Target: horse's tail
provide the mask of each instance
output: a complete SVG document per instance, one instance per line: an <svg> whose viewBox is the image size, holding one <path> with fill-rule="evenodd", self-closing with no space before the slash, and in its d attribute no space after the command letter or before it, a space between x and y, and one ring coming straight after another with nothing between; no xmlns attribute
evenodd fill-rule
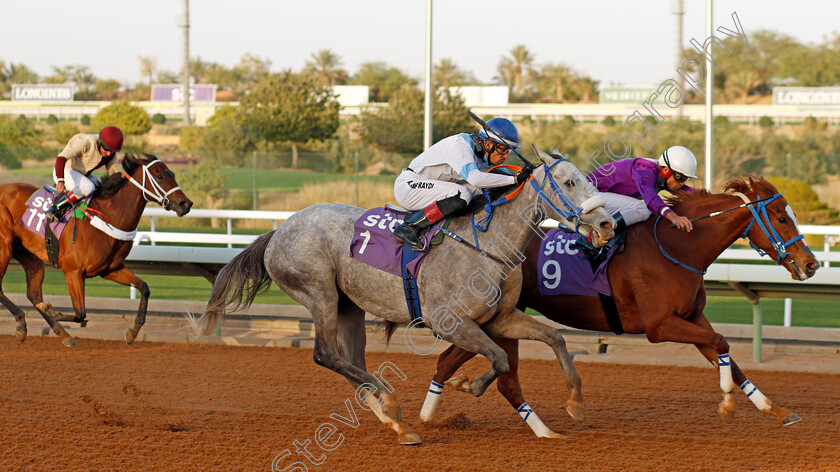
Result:
<svg viewBox="0 0 840 472"><path fill-rule="evenodd" d="M264 262L264 254L275 230L262 235L224 266L217 275L205 312L200 318L196 319L191 315L187 316L193 338L212 334L223 319L226 312L247 308L252 304L256 296L267 291L270 287L271 279L267 272Z"/></svg>
<svg viewBox="0 0 840 472"><path fill-rule="evenodd" d="M386 345L390 345L391 339L395 331L399 325L394 322L385 320L383 323L383 326L386 343Z"/></svg>

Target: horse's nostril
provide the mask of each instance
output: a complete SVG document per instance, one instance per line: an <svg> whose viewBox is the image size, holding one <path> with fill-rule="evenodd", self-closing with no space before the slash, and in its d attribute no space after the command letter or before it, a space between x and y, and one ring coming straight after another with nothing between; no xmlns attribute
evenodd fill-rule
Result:
<svg viewBox="0 0 840 472"><path fill-rule="evenodd" d="M813 273L816 272L819 267L819 265L816 261L812 261L806 264L806 269L809 273Z"/></svg>
<svg viewBox="0 0 840 472"><path fill-rule="evenodd" d="M608 221L604 221L600 225L602 229L607 230L611 229L613 226L613 224L612 223Z"/></svg>

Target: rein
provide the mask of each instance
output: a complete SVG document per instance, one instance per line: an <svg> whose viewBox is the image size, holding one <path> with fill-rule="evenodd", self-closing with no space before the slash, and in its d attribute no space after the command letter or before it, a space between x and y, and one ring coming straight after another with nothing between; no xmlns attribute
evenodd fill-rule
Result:
<svg viewBox="0 0 840 472"><path fill-rule="evenodd" d="M168 191L164 190L161 185L154 180L149 169L155 164L161 162L159 158L143 166L143 173L142 184L138 182L131 175L126 175L126 178L143 192L143 196L146 201L150 201L149 196L163 207L167 205L169 201L168 196L176 191L181 190L180 186L174 187ZM147 179L153 190L146 189Z"/></svg>
<svg viewBox="0 0 840 472"><path fill-rule="evenodd" d="M751 201L746 195L740 192L732 192L746 203L728 209L714 212L692 219L693 222L712 217L737 209L747 207L752 214L753 218L744 231L742 238L748 238L748 234L753 224L757 223L760 228L777 251L778 255L775 262L778 266L789 254L786 248L805 237L801 234L785 242L778 234L771 222L766 210L766 206L781 195L781 193ZM700 271L678 261L667 253L658 240L657 226L663 215L658 215L654 225L654 238L663 256L670 261L690 271L700 275L706 275L706 270ZM750 246L758 252L761 257L768 254L759 248L753 241L749 240ZM670 226L675 229L675 224Z"/></svg>
<svg viewBox="0 0 840 472"><path fill-rule="evenodd" d="M440 230L443 234L468 247L477 251L484 253L487 257L500 264L506 264L501 258L480 249L477 236L476 229L484 233L488 228L493 216L494 207L508 202L520 194L526 182L522 182L514 191L501 197L495 201L491 200L487 191L482 189L483 194L488 201L484 208L487 215L477 223L474 221L474 214L470 215L475 245L469 243L456 234L443 227L436 225L432 228ZM499 168L503 168L515 171L521 170L521 168L516 166L502 164L490 168L489 171Z"/></svg>
<svg viewBox="0 0 840 472"><path fill-rule="evenodd" d="M570 221L574 221L576 230L578 229L583 209L575 205L565 196L551 173L554 166L569 159L561 156L552 165L546 165L546 171L541 185L538 186L532 175L528 179L539 197L550 207ZM483 251L479 247L476 229L482 232L486 231L493 216L494 207L508 202L520 194L526 182L519 185L513 192L485 205L484 211L488 214L476 223L472 214L471 219L475 245L470 244L456 234L438 226L433 227L441 230L445 235L477 251L482 252L489 258L501 264L505 263L498 257ZM564 210L555 205L543 190L547 181L554 194L562 203L566 210ZM503 168L516 171L522 170L520 167L505 164L492 167L487 171L499 168ZM484 189L483 192L489 201L489 195Z"/></svg>
<svg viewBox="0 0 840 472"><path fill-rule="evenodd" d="M549 166L547 166L548 171L546 171L542 182L538 187L536 182L533 176L529 179L539 198L544 201L547 205L566 219L575 223L575 231L578 231L580 224L580 220L583 209L576 206L562 192L550 171L556 165L564 161L569 160L562 156ZM545 194L544 188L547 181L554 194L563 204L565 210L560 208L552 202L550 198Z"/></svg>
<svg viewBox="0 0 840 472"><path fill-rule="evenodd" d="M507 203L517 196L518 196L524 187L525 182L522 182L514 191L501 197L495 201L492 201L486 189L481 189L484 196L489 202L483 207L487 215L477 223L473 223L473 231L474 235L476 229L482 232L486 232L493 217L494 207ZM500 168L511 170L515 172L521 170L522 168L516 166L502 164L491 167L487 172Z"/></svg>

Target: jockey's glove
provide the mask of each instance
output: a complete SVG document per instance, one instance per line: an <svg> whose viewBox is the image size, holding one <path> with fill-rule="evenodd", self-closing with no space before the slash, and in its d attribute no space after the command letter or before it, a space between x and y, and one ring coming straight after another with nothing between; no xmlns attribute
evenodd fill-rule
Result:
<svg viewBox="0 0 840 472"><path fill-rule="evenodd" d="M521 184L529 179L533 171L533 167L528 165L527 165L518 171L514 174L516 185Z"/></svg>

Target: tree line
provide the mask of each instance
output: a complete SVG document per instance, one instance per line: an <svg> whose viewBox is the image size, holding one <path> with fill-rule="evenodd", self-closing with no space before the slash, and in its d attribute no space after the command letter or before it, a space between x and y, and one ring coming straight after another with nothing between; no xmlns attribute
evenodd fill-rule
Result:
<svg viewBox="0 0 840 472"><path fill-rule="evenodd" d="M818 44L802 43L790 36L770 30L758 30L750 34L750 49L735 55L716 54L721 64L715 71L715 86L722 103L744 103L771 94L773 86L833 86L840 83L840 33L834 33ZM541 62L526 45L516 45L499 58L491 84L508 86L511 102L595 102L598 97L599 82L568 63ZM77 100L148 100L153 83L180 83L182 72L159 68L155 56L138 56L138 70L143 80L135 84L123 84L112 78L97 78L86 65L53 66L50 75L42 77L24 63L6 63L0 59L0 95L7 96L13 83L74 83L77 88ZM387 102L404 86L418 86L419 80L384 62L374 61L362 63L354 74L344 68L341 56L333 50L322 49L310 54L300 72L314 76L319 83L331 85L366 85L370 87L370 101ZM261 78L270 74L271 60L250 54L244 54L237 64L230 66L198 57L191 58L189 74L193 82L218 84L221 97L228 100L238 100ZM433 65L433 83L439 87L483 85L471 71L461 68L450 58L441 58ZM733 49L739 46L736 38L726 38L724 44ZM687 47L683 53L686 58L697 52Z"/></svg>

